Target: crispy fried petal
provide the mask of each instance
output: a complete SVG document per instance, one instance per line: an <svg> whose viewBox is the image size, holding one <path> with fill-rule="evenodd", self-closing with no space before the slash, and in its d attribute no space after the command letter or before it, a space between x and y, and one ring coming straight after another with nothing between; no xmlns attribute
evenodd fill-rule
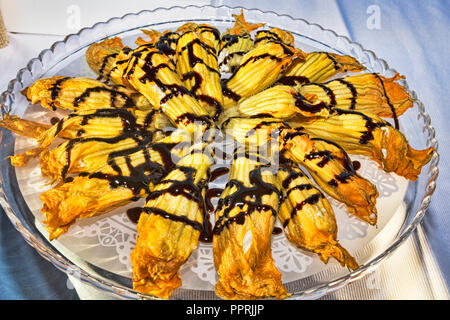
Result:
<svg viewBox="0 0 450 320"><path fill-rule="evenodd" d="M207 44L196 32L186 32L179 38L177 46L176 63L176 67L178 74L188 90L194 95L202 106L207 110L209 115L214 119L218 118L222 110L223 99L217 60L216 49Z"/></svg>
<svg viewBox="0 0 450 320"><path fill-rule="evenodd" d="M218 58L219 68L221 72L228 73L233 73L239 65L241 61L243 56L253 48L253 41L249 33L243 33L235 35L233 34L226 33L221 36L220 47L218 53Z"/></svg>
<svg viewBox="0 0 450 320"><path fill-rule="evenodd" d="M289 63L296 59L303 59L304 53L297 49L291 48L280 42L272 41L263 46L258 46L246 53L242 59L239 66L230 78L225 81L222 85L224 98L224 107L226 108L234 105L244 98L246 98L263 90L275 83Z"/></svg>
<svg viewBox="0 0 450 320"><path fill-rule="evenodd" d="M278 41L282 42L287 45L293 47L294 45L294 39L293 35L289 32L285 30L282 30L278 28L273 28L269 30L262 30L257 32L255 38L254 42L255 46L262 45L266 44L267 42L274 41Z"/></svg>
<svg viewBox="0 0 450 320"><path fill-rule="evenodd" d="M311 182L307 176L299 168L293 167L291 168L281 168L278 173L283 192L283 200L279 208L278 216L284 228L285 233L288 239L294 244L299 247L316 253L324 263L327 263L330 257L335 258L343 266L347 266L352 269L356 269L358 265L355 259L337 241L337 225L333 210L326 198L323 195Z"/></svg>
<svg viewBox="0 0 450 320"><path fill-rule="evenodd" d="M347 208L350 213L371 224L376 224L377 219L376 200L378 192L375 186L367 180L358 175L353 168L348 156L342 148L335 143L321 138L309 138L308 135L301 131L289 129L290 130L283 130L280 135L281 149L285 157L307 168L312 177L325 192L334 198L346 204Z"/></svg>
<svg viewBox="0 0 450 320"><path fill-rule="evenodd" d="M184 136L170 136L151 146L143 145L122 152L109 154L108 161L93 172L85 172L72 180L67 178L65 182L42 194L41 199L44 203L42 211L46 217L51 240L67 231L70 226L78 219L104 213L148 195L149 191L174 165L171 152L175 158L182 156L185 151L181 148L175 151L175 146L179 145L175 141L183 141Z"/></svg>
<svg viewBox="0 0 450 320"><path fill-rule="evenodd" d="M113 38L104 40L90 45L86 52L86 61L93 71L103 78L108 78L108 75L113 67L113 62L117 56L120 51L124 48L122 41L118 36Z"/></svg>
<svg viewBox="0 0 450 320"><path fill-rule="evenodd" d="M13 115L5 114L3 120L0 120L0 127L7 129L15 133L23 136L37 139L41 134L49 129L52 125L43 124L35 121L23 119L17 116Z"/></svg>
<svg viewBox="0 0 450 320"><path fill-rule="evenodd" d="M383 117L390 117L395 119L413 106L413 100L405 89L396 81L403 78L399 74L395 74L393 77L389 78L376 74L370 73L364 73L358 75L332 80L323 84L317 84L313 83L304 85L299 88L299 92L304 95L315 96L314 99L320 102L326 103L329 107L334 107L342 109L373 113Z"/></svg>

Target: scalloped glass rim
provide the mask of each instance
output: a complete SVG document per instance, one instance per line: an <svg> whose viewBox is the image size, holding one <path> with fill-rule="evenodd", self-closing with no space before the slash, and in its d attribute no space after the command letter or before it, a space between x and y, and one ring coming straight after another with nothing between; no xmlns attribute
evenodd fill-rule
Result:
<svg viewBox="0 0 450 320"><path fill-rule="evenodd" d="M82 41L88 32L97 33L96 41L142 27L142 25L137 25L133 28L117 29L116 23L128 18L163 12L168 13L175 10L200 10L205 9L228 10L231 20L231 13L243 8L245 13L255 13L269 15L281 19L286 19L301 24L309 29L311 39L335 51L363 57L365 62L370 64L374 72L382 72L395 73L384 60L378 59L372 51L366 50L359 44L352 41L346 37L337 35L334 31L325 29L319 25L310 23L303 19L298 19L286 14L281 15L271 11L263 11L255 8L249 9L241 7L217 6L198 6L192 5L187 7L176 6L168 8L157 8L153 10L143 10L137 13L130 13L120 17L114 17L105 22L100 22L90 27L81 29L78 33L68 35L61 41L56 42L48 49L44 50L35 58L30 60L25 68L19 70L16 78L10 81L7 89L0 97L0 103L2 115L8 112L13 104L15 99L14 91L22 89L26 80L41 72L46 64L50 59L56 65L68 56L92 43L92 35L88 41ZM315 285L303 290L293 293L292 298L317 298L340 288L360 278L369 272L373 271L381 262L393 252L410 236L422 219L430 203L432 195L436 187L436 181L439 171L437 166L439 162L439 156L437 152L438 143L435 137L435 131L431 124L430 116L426 112L423 104L417 99L418 114L417 120L423 119L422 133L426 134L427 146L433 146L436 150L433 154L432 159L428 165L428 180L425 186L425 193L420 201L407 210L415 210L402 227L394 242L380 254L363 265L358 269L325 284ZM30 246L34 247L40 255L51 262L59 269L69 275L76 273L78 279L103 291L122 298L135 298L155 299L156 297L141 294L127 287L114 284L92 275L74 265L70 260L63 256L43 237L36 236L32 231L27 228L16 213L25 208L21 208L20 204L11 204L8 200L8 193L14 191L0 179L0 203L9 218ZM0 140L3 148L9 147L14 138L3 130ZM334 46L329 46L326 42L321 42L311 36L316 34L325 37L327 41L334 40ZM417 98L416 93L410 89L404 80L403 84L413 98ZM6 173L11 175L11 168L6 168ZM161 19L161 23L174 21ZM191 21L183 18L180 22ZM106 34L102 28L106 26ZM308 37L301 33L301 37Z"/></svg>

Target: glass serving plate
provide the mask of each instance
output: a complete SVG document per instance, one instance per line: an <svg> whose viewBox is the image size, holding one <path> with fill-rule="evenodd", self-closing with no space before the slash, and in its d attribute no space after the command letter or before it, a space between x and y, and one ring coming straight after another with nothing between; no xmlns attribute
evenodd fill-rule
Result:
<svg viewBox="0 0 450 320"><path fill-rule="evenodd" d="M126 215L127 205L107 214L79 221L65 234L56 240L50 242L42 223L40 193L49 188L41 175L37 160L23 168L12 167L7 157L33 146L33 140L17 136L2 128L0 135L0 202L9 218L28 243L59 269L98 289L109 295L128 299L155 298L137 292L132 289L130 253L135 244L137 235L136 226ZM313 254L300 250L289 244L283 234L273 235L272 248L275 264L282 274L283 283L293 299L316 298L338 289L372 271L391 253L396 250L413 231L424 215L436 186L439 157L436 151L416 182L408 181L394 174L388 174L378 168L377 164L363 157L351 156L352 160L360 160L361 166L358 172L377 186L380 195L376 202L380 220L376 227L372 227L348 215L343 205L335 200L329 199L336 213L339 242L350 251L360 264L360 268L351 272L334 261L324 264ZM0 97L2 115L8 112L30 119L49 122L55 114L37 105L30 105L20 91L38 79L55 75L96 77L85 61L84 55L88 45L115 35L121 37L126 45L133 46L136 38L141 35L140 29L173 30L187 22L207 23L216 26L222 31L234 24L232 14L239 13L240 8L204 6L160 8L112 19L81 30L76 34L68 35L63 41L59 41L30 61L9 84L8 89ZM390 68L387 63L348 39L307 21L256 9L244 9L245 18L250 22L265 22L267 28L276 27L290 31L295 36L295 45L307 52L318 50L353 56L365 66L369 72L376 72L391 77L396 71ZM217 279L213 263L212 244L201 242L181 270L183 285L174 292L171 299L215 299L214 286ZM414 106L399 118L400 128L414 148L421 149L432 146L437 150L437 142L429 117L420 101L416 99ZM224 185L228 177L224 176L213 182L215 187ZM401 83L415 100L417 96L403 80Z"/></svg>

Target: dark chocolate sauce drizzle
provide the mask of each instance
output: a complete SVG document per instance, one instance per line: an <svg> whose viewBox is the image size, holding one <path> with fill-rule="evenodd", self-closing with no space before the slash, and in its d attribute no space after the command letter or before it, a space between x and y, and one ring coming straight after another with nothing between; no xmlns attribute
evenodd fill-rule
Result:
<svg viewBox="0 0 450 320"><path fill-rule="evenodd" d="M336 174L332 180L328 181L329 186L337 187L339 183L347 183L350 178L356 174L353 164L350 158L344 149L336 143L332 141L326 139L320 138L311 138L311 140L316 141L322 141L333 145L338 148L342 152L343 158L339 157L339 158L334 157L329 151L325 150L316 152L315 154L322 152L323 156L323 160L322 160L316 164L320 167L322 164L322 167L331 160L335 159L340 161L345 171L341 172L340 174ZM322 163L325 162L325 164Z"/></svg>
<svg viewBox="0 0 450 320"><path fill-rule="evenodd" d="M131 208L126 211L127 216L131 222L136 223L138 223L141 213L143 212L143 208L141 207L133 207L135 208Z"/></svg>
<svg viewBox="0 0 450 320"><path fill-rule="evenodd" d="M57 124L60 120L58 117L52 117L50 120L50 124L53 125Z"/></svg>
<svg viewBox="0 0 450 320"><path fill-rule="evenodd" d="M332 108L336 106L336 98L334 93L330 88L323 84L319 83L315 83L313 84L321 88L322 88L327 95L330 101L328 105L328 106Z"/></svg>
<svg viewBox="0 0 450 320"><path fill-rule="evenodd" d="M292 55L294 54L292 50L293 48L292 46L288 44L281 40L277 34L268 30L261 30L259 31L258 31L254 42L255 46L259 42L264 41L262 40L267 40L267 43L275 43L279 45L283 48L284 53L288 55ZM258 33L259 35L260 33L264 33L268 35L262 37L258 37Z"/></svg>
<svg viewBox="0 0 450 320"><path fill-rule="evenodd" d="M142 210L143 211L148 214L154 214L173 221L183 223L192 227L192 228L201 232L204 228L203 229L203 224L196 221L192 220L185 216L182 216L170 213L164 210L154 207L143 207Z"/></svg>
<svg viewBox="0 0 450 320"><path fill-rule="evenodd" d="M255 37L254 44L255 45L262 41L266 40L273 41L277 41L282 42L281 38L275 33L269 30L261 30L257 32ZM264 34L263 36L259 36L262 34Z"/></svg>
<svg viewBox="0 0 450 320"><path fill-rule="evenodd" d="M197 100L204 102L215 109L213 120L217 121L220 115L223 110L221 103L211 96L197 93L201 86L203 79L202 75L195 71L193 70L187 72L182 75L182 80L185 81L189 79L194 79L194 85L190 90L191 94L197 98ZM193 69L198 63L202 64L206 67L209 72L215 73L219 75L218 79L220 79L220 74L219 70L209 66L202 58L195 55L194 50L194 45L198 45L205 51L207 55L211 55L215 59L217 60L216 50L198 38L195 38L183 47L181 48L181 52L188 50L188 59L190 68Z"/></svg>
<svg viewBox="0 0 450 320"><path fill-rule="evenodd" d="M144 207L142 210L149 214L156 214L170 220L177 222L181 222L192 227L196 230L200 231L200 241L205 241L207 242L212 239L210 230L211 228L208 214L208 210L205 199L203 196L203 192L206 188L206 181L201 181L197 186L194 182L194 176L196 171L194 168L181 166L174 167L183 172L186 178L183 180L161 180L158 184L169 184L169 186L161 190L152 191L147 197L146 201L153 200L166 194L169 194L175 197L177 196L181 196L189 200L198 203L199 209L203 211L203 222L195 221L188 218L188 217L176 214L170 213L162 209L154 207Z"/></svg>
<svg viewBox="0 0 450 320"><path fill-rule="evenodd" d="M353 162L352 160L352 165L355 171L359 170L361 166L361 163L358 161L354 160Z"/></svg>
<svg viewBox="0 0 450 320"><path fill-rule="evenodd" d="M98 73L99 73L99 77L96 79L99 80L103 79L107 82L109 82L111 77L111 74L117 69L117 65L123 64L128 62L128 59L121 60L114 62L117 64L106 73L105 72L105 68L109 59L113 58L116 59L119 54L120 53L113 53L112 55L106 56ZM128 47L125 47L120 50L127 55L132 49Z"/></svg>
<svg viewBox="0 0 450 320"><path fill-rule="evenodd" d="M283 230L282 229L278 227L274 227L272 233L273 235L277 235L281 234Z"/></svg>
<svg viewBox="0 0 450 320"><path fill-rule="evenodd" d="M209 66L202 58L195 55L194 50L194 45L197 45L204 49L207 54L213 56L217 58L216 54L215 49L210 46L204 42L199 38L195 38L180 49L180 53L181 55L183 51L187 50L188 54L188 59L190 67L193 68L197 64L203 64L210 72L217 73L220 77L220 74L218 70ZM191 32L186 32L189 33Z"/></svg>
<svg viewBox="0 0 450 320"><path fill-rule="evenodd" d="M219 199L216 212L220 212L225 207L221 216L217 218L213 231L213 235L219 235L225 227L229 227L232 223L243 224L247 215L249 215L256 211L271 211L274 216L276 216L276 211L273 207L262 202L262 197L265 195L270 195L274 193L278 196L279 200L281 200L281 192L273 185L262 180L261 170L269 167L262 165L249 172L250 187L245 186L241 181L234 179L230 179L225 187L235 187L237 190L231 194L223 198ZM238 214L232 217L229 216L231 210L236 207L242 208L247 204L247 210L239 212Z"/></svg>
<svg viewBox="0 0 450 320"><path fill-rule="evenodd" d="M301 211L303 207L307 204L312 205L317 204L322 195L321 193L316 193L312 195L311 195L304 200L296 204L293 208L291 212L291 218L294 218L298 211Z"/></svg>
<svg viewBox="0 0 450 320"><path fill-rule="evenodd" d="M219 67L226 65L228 65L228 64L234 57L238 56L242 57L249 51L235 51L237 52L233 52L229 53L219 64ZM230 66L230 71L233 72L235 71L234 66Z"/></svg>
<svg viewBox="0 0 450 320"><path fill-rule="evenodd" d="M301 76L282 76L278 81L278 83L285 85L292 86L294 86L298 84L305 84L310 83L310 81L307 77Z"/></svg>
<svg viewBox="0 0 450 320"><path fill-rule="evenodd" d="M238 35L226 34L222 36L221 41L222 46L218 54L219 54L225 49L239 42L240 39L244 39L243 40L247 39L251 39L251 37L249 33L245 33Z"/></svg>
<svg viewBox="0 0 450 320"><path fill-rule="evenodd" d="M212 211L213 213L215 209L212 203L211 199L214 198L220 197L220 196L224 190L225 189L219 188L211 188L209 189L208 189L205 196L205 200L206 212L211 213Z"/></svg>
<svg viewBox="0 0 450 320"><path fill-rule="evenodd" d="M302 177L305 175L301 172L294 171L290 171L287 177L282 181L282 185L284 189L288 189L291 182L300 177Z"/></svg>
<svg viewBox="0 0 450 320"><path fill-rule="evenodd" d="M286 167L282 167L279 169L289 172L289 174L282 182L283 189L284 193L282 201L290 201L288 197L289 197L290 193L296 190L302 191L303 190L310 190L314 188L313 184L308 183L296 184L289 188L292 181L299 177L303 177L305 175L300 171L290 171L291 166ZM303 206L307 204L313 205L316 204L323 195L319 192L311 195L294 206L291 212L290 217L286 219L283 223L283 228L286 228L290 221L290 219L294 218L298 211L302 210Z"/></svg>
<svg viewBox="0 0 450 320"><path fill-rule="evenodd" d="M218 43L220 40L220 31L216 28L211 26L203 25L198 25L195 30L198 34L209 33L213 34L214 37L216 42Z"/></svg>
<svg viewBox="0 0 450 320"><path fill-rule="evenodd" d="M62 77L64 78L57 79L54 83L50 88L49 90L50 90L51 99L50 106L51 106L53 111L57 111L55 110L57 109L54 103L55 101L58 97L60 93L62 83L71 78L72 77Z"/></svg>
<svg viewBox="0 0 450 320"><path fill-rule="evenodd" d="M136 123L136 119L133 114L129 111L125 109L116 109L107 108L103 109L96 109L93 113L81 115L76 113L73 113L69 115L64 119L59 120L54 136L56 136L60 133L63 128L64 123L65 119L69 119L74 117L78 117L82 119L79 125L82 126L87 125L90 119L99 118L120 118L122 122L123 129L122 130L123 133L132 131L141 130L141 133L150 135L151 133L144 130L148 128L149 123L145 123L143 127L141 127Z"/></svg>
<svg viewBox="0 0 450 320"><path fill-rule="evenodd" d="M109 81L110 73L107 73L106 76L104 74L105 68L107 64L110 59L115 59L118 55L118 53L111 53L113 54L106 55L103 59L100 69L98 70L99 78L98 76L97 80L105 79L107 81Z"/></svg>

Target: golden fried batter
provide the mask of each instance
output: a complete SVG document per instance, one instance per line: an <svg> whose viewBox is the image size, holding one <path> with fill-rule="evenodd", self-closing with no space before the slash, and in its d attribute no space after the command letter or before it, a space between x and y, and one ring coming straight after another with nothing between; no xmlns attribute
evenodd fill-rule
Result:
<svg viewBox="0 0 450 320"><path fill-rule="evenodd" d="M284 167L278 170L278 174L283 192L283 199L278 212L278 216L284 228L286 236L291 242L299 247L316 253L324 263L327 263L330 257L332 257L339 261L342 266L347 266L352 269L356 269L358 265L355 260L337 241L337 226L332 207L324 196L311 182L301 169L294 167L288 168Z"/></svg>
<svg viewBox="0 0 450 320"><path fill-rule="evenodd" d="M147 100L142 98L142 95L133 90L118 86L110 86L97 80L86 78L74 78L68 77L57 76L38 80L23 91L32 104L40 103L45 108L52 110L59 108L69 110L109 108L131 108L135 107L144 110L152 107Z"/></svg>
<svg viewBox="0 0 450 320"><path fill-rule="evenodd" d="M42 212L46 218L44 222L49 233L49 240L55 239L67 231L70 226L78 219L85 218L107 212L131 202L136 195L131 189L124 186L112 186L110 181L106 179L84 176L78 176L74 180L51 189L41 194L40 198L43 203ZM142 185L141 196L145 196L146 192Z"/></svg>
<svg viewBox="0 0 450 320"><path fill-rule="evenodd" d="M319 83L326 81L336 74L349 71L352 72L356 72L365 70L365 67L360 64L357 60L352 57L325 52L312 52L307 54L304 60L296 60L291 63L279 81L281 84L292 85L308 83L310 82Z"/></svg>
<svg viewBox="0 0 450 320"><path fill-rule="evenodd" d="M58 183L42 194L44 222L51 241L66 232L77 220L98 215L145 197L145 207L132 209L140 214L137 243L131 255L133 270L133 290L166 299L182 284L179 271L206 232L212 235L214 263L218 276L215 291L220 298L231 299L285 298L289 296L272 257L271 242L275 219L279 218L288 240L298 247L316 253L325 264L331 257L350 269L358 269L358 263L337 240L337 226L333 211L324 193L344 203L350 213L373 225L377 222L376 200L379 192L372 183L357 174L347 153L367 156L379 163L382 169L414 181L431 158L434 149L414 150L399 130L398 117L413 106L414 100L403 86L399 73L389 78L376 73L364 73L336 78L339 73L364 71L365 67L353 57L325 52L306 53L295 47L294 38L289 31L276 28L254 31L265 24L247 22L242 11L234 15L235 25L223 33L213 26L188 22L174 31L141 30L149 39L136 39L137 48L126 47L120 38L114 37L90 45L86 52L86 61L99 79L57 76L39 80L21 92L33 103L38 103L51 111L61 108L72 112L52 126L6 114L0 126L18 134L36 139L40 146L10 157L12 166L24 166L30 159L40 156L41 174ZM211 143L218 126L237 142L228 181L216 207L214 227L211 232L205 199L214 159ZM282 167L270 166L279 155ZM394 126L379 117L393 117ZM221 72L232 73L221 80ZM67 139L55 147L58 138Z"/></svg>
<svg viewBox="0 0 450 320"><path fill-rule="evenodd" d="M270 41L264 45L258 46L249 51L243 56L239 66L230 78L225 81L222 85L224 98L224 107L226 108L234 105L244 98L249 97L265 89L277 81L283 71L294 59L304 59L304 52L298 49L292 48L280 42Z"/></svg>
<svg viewBox="0 0 450 320"><path fill-rule="evenodd" d="M273 297L280 299L286 298L288 294L282 284L280 272L276 269L271 252L271 236L279 203L279 191L277 187L277 179L265 160L260 159L259 155L238 151L231 167L229 180L225 189L221 196L215 212L216 221L213 231L213 245L214 261L219 278L216 284L215 291L218 296L228 299L253 299Z"/></svg>
<svg viewBox="0 0 450 320"><path fill-rule="evenodd" d="M208 174L212 159L209 151L205 150L205 145L194 145L189 153L178 162L176 167L155 186L148 198L138 223L138 239L131 256L133 267L133 288L137 291L167 299L177 287L181 286L179 270L197 246L200 233L203 229L204 201L204 197Z"/></svg>
<svg viewBox="0 0 450 320"><path fill-rule="evenodd" d="M104 40L93 44L89 46L85 54L87 62L90 68L102 78L109 79L109 74L113 67L113 62L117 56L120 51L125 47L119 37L115 37L113 38Z"/></svg>
<svg viewBox="0 0 450 320"><path fill-rule="evenodd" d="M337 142L348 153L368 156L372 159L376 161L385 172L393 172L410 180L416 180L421 171L421 168L429 162L433 151L432 147L422 150L416 150L411 147L402 133L391 126L387 121L383 120L374 114L364 113L348 110L335 109L330 117L326 118L304 119L298 123L302 128L312 136L318 137Z"/></svg>

